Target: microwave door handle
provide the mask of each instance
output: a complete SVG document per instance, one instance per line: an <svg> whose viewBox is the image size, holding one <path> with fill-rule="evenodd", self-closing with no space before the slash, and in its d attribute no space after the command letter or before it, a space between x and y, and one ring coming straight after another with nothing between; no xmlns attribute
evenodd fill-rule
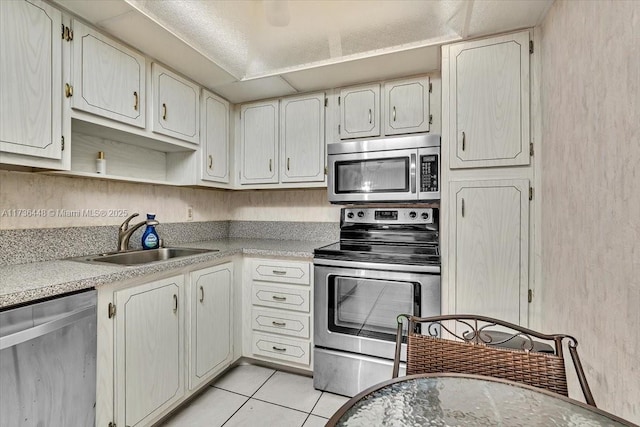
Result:
<svg viewBox="0 0 640 427"><path fill-rule="evenodd" d="M416 154L411 154L410 157L410 176L411 194L416 194Z"/></svg>

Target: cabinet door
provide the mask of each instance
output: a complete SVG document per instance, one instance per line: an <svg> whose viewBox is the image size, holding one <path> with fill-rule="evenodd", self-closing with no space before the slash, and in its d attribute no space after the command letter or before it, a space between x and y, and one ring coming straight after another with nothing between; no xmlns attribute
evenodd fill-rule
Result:
<svg viewBox="0 0 640 427"><path fill-rule="evenodd" d="M324 148L325 144L324 133L325 126L324 101L324 92L300 97L282 99L280 106L280 143L281 157L280 182L305 182L324 181L325 152Z"/></svg>
<svg viewBox="0 0 640 427"><path fill-rule="evenodd" d="M61 112L62 97L61 62L62 44L60 36L61 26L61 13L47 4L38 0L30 1L0 1L0 50L1 54L0 69L0 151L61 160L62 117Z"/></svg>
<svg viewBox="0 0 640 427"><path fill-rule="evenodd" d="M450 210L451 237L450 242L450 269L451 287L455 300L455 313L484 315L527 326L527 309L529 250L529 180L500 180L488 181L451 182L451 200L454 204Z"/></svg>
<svg viewBox="0 0 640 427"><path fill-rule="evenodd" d="M278 183L278 101L271 102L249 104L241 106L241 150L242 164L240 178L240 184L267 183Z"/></svg>
<svg viewBox="0 0 640 427"><path fill-rule="evenodd" d="M73 25L74 37L72 44L72 58L73 70L72 79L74 92L71 98L73 108L139 127L145 128L145 60L143 56L97 32L74 19Z"/></svg>
<svg viewBox="0 0 640 427"><path fill-rule="evenodd" d="M526 165L530 162L529 147L530 137L529 100L530 96L529 71L529 32L520 33L472 42L456 44L450 47L450 67L449 71L450 91L450 133L451 137L450 168L463 168L497 166Z"/></svg>
<svg viewBox="0 0 640 427"><path fill-rule="evenodd" d="M202 127L201 161L202 169L201 180L229 183L229 103L207 91L203 91L202 116L201 115Z"/></svg>
<svg viewBox="0 0 640 427"><path fill-rule="evenodd" d="M190 388L193 389L216 373L227 367L231 362L233 357L232 344L232 295L233 267L232 262L201 270L191 273L191 343L190 347L191 355L191 369Z"/></svg>
<svg viewBox="0 0 640 427"><path fill-rule="evenodd" d="M184 394L184 327L183 276L174 277L115 292L116 312L116 335L115 340L116 362L116 383L117 425L136 426L149 425L149 420L169 406Z"/></svg>
<svg viewBox="0 0 640 427"><path fill-rule="evenodd" d="M384 108L385 126L385 134L390 135L429 131L429 77L418 78L384 83L385 100Z"/></svg>
<svg viewBox="0 0 640 427"><path fill-rule="evenodd" d="M352 88L345 88L340 91L340 139L345 139L363 137L376 136L380 135L379 107L380 99L380 84L374 84Z"/></svg>
<svg viewBox="0 0 640 427"><path fill-rule="evenodd" d="M199 143L199 94L200 88L196 85L153 62L152 66L153 112L152 131L158 133L194 143Z"/></svg>

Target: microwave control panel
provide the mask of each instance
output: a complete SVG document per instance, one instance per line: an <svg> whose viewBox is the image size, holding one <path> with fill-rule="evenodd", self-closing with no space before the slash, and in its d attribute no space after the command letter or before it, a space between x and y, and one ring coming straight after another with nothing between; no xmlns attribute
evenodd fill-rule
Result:
<svg viewBox="0 0 640 427"><path fill-rule="evenodd" d="M438 173L439 169L438 164L439 156L436 154L420 155L420 192L435 192L439 191L439 180Z"/></svg>

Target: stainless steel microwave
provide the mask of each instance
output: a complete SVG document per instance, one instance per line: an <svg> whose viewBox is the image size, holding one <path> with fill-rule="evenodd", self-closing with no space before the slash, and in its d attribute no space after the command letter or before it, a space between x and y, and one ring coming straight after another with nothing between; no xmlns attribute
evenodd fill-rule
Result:
<svg viewBox="0 0 640 427"><path fill-rule="evenodd" d="M418 135L328 144L328 197L330 202L340 204L353 203L431 201L440 199L440 135L422 134Z"/></svg>

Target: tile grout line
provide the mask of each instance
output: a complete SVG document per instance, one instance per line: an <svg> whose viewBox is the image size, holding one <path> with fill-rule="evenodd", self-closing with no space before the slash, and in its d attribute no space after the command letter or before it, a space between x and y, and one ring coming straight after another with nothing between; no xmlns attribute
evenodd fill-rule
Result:
<svg viewBox="0 0 640 427"><path fill-rule="evenodd" d="M266 383L276 372L279 372L277 370L273 370L275 371L262 383L250 397L248 397L246 401L223 423L221 427L224 427L235 414L246 405L246 403L250 401L253 396ZM236 393L245 397L247 397L246 396L239 393Z"/></svg>
<svg viewBox="0 0 640 427"><path fill-rule="evenodd" d="M304 421L301 427L304 426L304 425L310 417L313 411L317 405L319 401L324 394L324 393L322 390L321 393L317 400L311 409Z"/></svg>

